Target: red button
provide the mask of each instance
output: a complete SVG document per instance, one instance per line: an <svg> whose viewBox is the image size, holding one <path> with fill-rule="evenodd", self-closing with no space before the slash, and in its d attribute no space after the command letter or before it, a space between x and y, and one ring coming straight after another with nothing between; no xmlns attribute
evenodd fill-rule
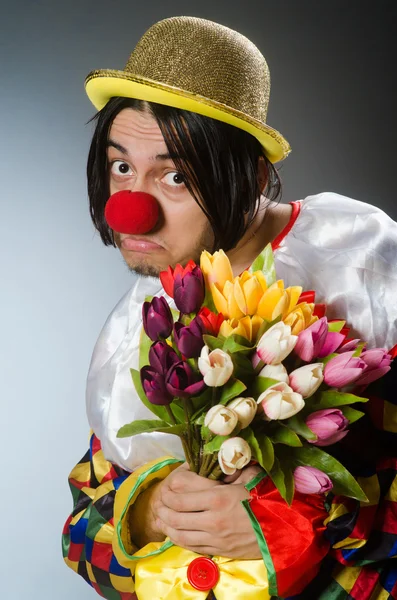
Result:
<svg viewBox="0 0 397 600"><path fill-rule="evenodd" d="M192 587L200 591L209 591L218 583L219 577L219 570L217 565L210 558L200 557L193 560L189 565L187 572L187 578Z"/></svg>

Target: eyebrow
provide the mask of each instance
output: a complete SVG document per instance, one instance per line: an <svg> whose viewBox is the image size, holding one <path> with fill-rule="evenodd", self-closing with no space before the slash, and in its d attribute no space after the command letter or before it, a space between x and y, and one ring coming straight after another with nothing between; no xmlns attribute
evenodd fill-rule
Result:
<svg viewBox="0 0 397 600"><path fill-rule="evenodd" d="M167 152L168 153L164 153L158 154L151 159L153 160L160 161L180 159L181 157L180 156L176 154L172 154ZM127 156L129 154L127 149L123 146L114 140L110 139L109 139L107 143L107 147L113 147L117 150L121 152L122 154Z"/></svg>

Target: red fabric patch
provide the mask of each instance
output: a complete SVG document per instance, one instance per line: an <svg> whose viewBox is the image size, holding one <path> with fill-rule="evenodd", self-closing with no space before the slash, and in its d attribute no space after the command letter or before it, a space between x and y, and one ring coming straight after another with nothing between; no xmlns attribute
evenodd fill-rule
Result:
<svg viewBox="0 0 397 600"><path fill-rule="evenodd" d="M94 456L97 452L102 450L101 446L100 441L96 436L97 435L93 434L92 439L92 457L94 457Z"/></svg>
<svg viewBox="0 0 397 600"><path fill-rule="evenodd" d="M97 583L91 581L92 585L95 590L101 597L105 597Z"/></svg>
<svg viewBox="0 0 397 600"><path fill-rule="evenodd" d="M375 521L375 528L380 531L391 534L397 534L397 503L391 501L385 500L380 507Z"/></svg>
<svg viewBox="0 0 397 600"><path fill-rule="evenodd" d="M328 514L324 506L324 499L322 495L305 495L296 492L291 507L283 500L270 478L265 478L258 486L251 491L250 507L262 529L275 569L279 596L292 596L300 593L317 574L321 561L329 550L329 544L323 536L325 529L323 522Z"/></svg>
<svg viewBox="0 0 397 600"><path fill-rule="evenodd" d="M350 593L350 597L355 600L371 600L373 592L377 583L379 579L380 575L377 571L367 566L363 569L361 571Z"/></svg>
<svg viewBox="0 0 397 600"><path fill-rule="evenodd" d="M109 572L110 568L110 564L113 556L112 548L111 544L103 543L94 541L93 546L91 560L91 564L105 571L105 572Z"/></svg>
<svg viewBox="0 0 397 600"><path fill-rule="evenodd" d="M72 561L79 562L85 545L84 546L84 543L79 544L73 543L70 546L68 554L68 558Z"/></svg>
<svg viewBox="0 0 397 600"><path fill-rule="evenodd" d="M69 479L69 484L74 487L81 489L84 487L91 487L90 480L89 480L82 482L76 480L72 478Z"/></svg>
<svg viewBox="0 0 397 600"><path fill-rule="evenodd" d="M354 528L349 536L351 538L356 538L362 540L367 540L370 534L376 515L378 509L378 505L368 506L368 507L363 504L360 509L356 523Z"/></svg>

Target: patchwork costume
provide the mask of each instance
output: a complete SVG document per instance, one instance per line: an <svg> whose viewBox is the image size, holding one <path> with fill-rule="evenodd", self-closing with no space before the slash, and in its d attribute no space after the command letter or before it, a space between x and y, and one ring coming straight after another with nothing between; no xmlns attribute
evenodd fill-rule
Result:
<svg viewBox="0 0 397 600"><path fill-rule="evenodd" d="M344 497L296 494L290 508L282 499L269 478L261 474L247 485L251 498L243 503L256 534L263 560L238 560L219 557L204 557L175 546L168 540L138 548L134 545L134 527L130 510L139 494L177 467L184 459L179 437L159 433L141 434L131 438L117 439L118 428L135 419L151 418L151 414L138 398L131 380L130 369L138 366L141 307L146 295L164 295L158 279L139 278L107 319L94 350L87 383L87 412L92 431L89 451L71 472L69 480L75 506L63 530L63 553L66 564L83 577L100 595L111 600L174 600L215 598L219 600L286 598L333 600L397 600L397 463L394 437L397 432L397 401L395 368L375 387L367 389L372 398L366 406L367 414L335 448L335 456L353 472L370 501L366 504ZM172 105L225 121L256 136L266 149L270 160L279 161L289 153L288 143L265 123L269 86L268 71L262 55L245 37L208 21L184 17L162 21L145 34L124 71L94 71L87 79L87 91L97 108L103 107L111 96L124 95ZM316 289L316 302L326 302L328 318L342 317L355 328L351 333L368 341L368 347L381 346L390 349L397 341L397 225L379 209L337 194L324 193L293 203L290 223L273 243L277 275L288 285L300 284L305 290ZM242 69L255 78L253 90L262 90L262 96L249 99L244 88L226 83L214 101L214 82L202 73L181 85L181 63L164 60L174 48L182 31L187 44L209 54L220 39L238 51L239 62L234 61L230 71ZM160 27L162 44L169 45L168 52L155 54L160 59L145 62L145 56L151 56ZM373 442L377 455L368 447Z"/></svg>

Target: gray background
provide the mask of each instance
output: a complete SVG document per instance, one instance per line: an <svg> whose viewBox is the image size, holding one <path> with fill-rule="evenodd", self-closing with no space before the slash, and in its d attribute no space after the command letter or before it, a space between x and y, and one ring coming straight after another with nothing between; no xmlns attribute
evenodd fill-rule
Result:
<svg viewBox="0 0 397 600"><path fill-rule="evenodd" d="M2 522L1 527L0 563L2 570L1 597L7 600L57 600L94 598L96 593L63 565L60 548L61 528L72 506L66 475L86 450L88 430L84 402L85 378L93 344L109 311L132 281L115 250L102 248L88 217L85 183L85 162L92 127L84 124L95 112L83 94L84 76L93 68L122 68L139 36L154 22L168 16L184 14L213 19L242 32L258 45L269 61L273 85L268 123L283 133L294 148L282 169L285 202L328 189L375 204L396 218L395 189L396 160L395 139L396 82L395 77L396 2L292 0L198 1L139 2L123 0L67 1L0 0L0 59L1 291L1 452L3 473L0 484Z"/></svg>

